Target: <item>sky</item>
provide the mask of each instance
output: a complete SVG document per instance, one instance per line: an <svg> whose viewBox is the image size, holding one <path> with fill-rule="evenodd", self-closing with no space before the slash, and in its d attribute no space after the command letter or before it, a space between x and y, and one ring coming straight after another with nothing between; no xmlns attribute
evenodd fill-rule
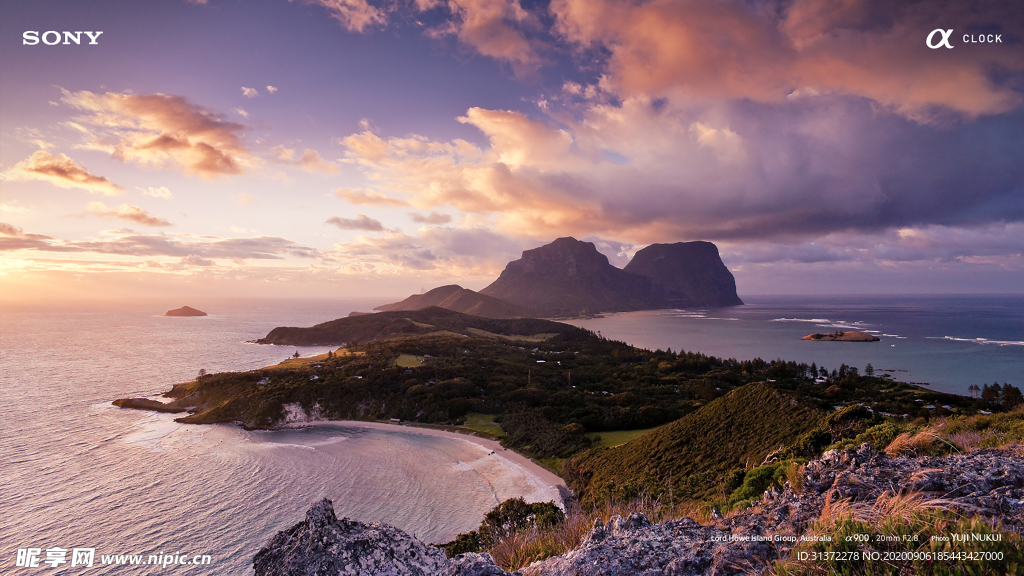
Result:
<svg viewBox="0 0 1024 576"><path fill-rule="evenodd" d="M837 0L204 0L130 1L4 0L0 28L0 301L213 297L396 297L452 283L480 290L523 252L566 235L593 242L618 267L649 243L714 241L743 294L1024 293L1024 24L1017 2Z"/></svg>

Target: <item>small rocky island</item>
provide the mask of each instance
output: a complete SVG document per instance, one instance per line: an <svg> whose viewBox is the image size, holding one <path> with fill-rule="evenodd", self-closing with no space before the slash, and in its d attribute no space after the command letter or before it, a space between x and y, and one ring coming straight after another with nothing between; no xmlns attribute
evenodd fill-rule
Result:
<svg viewBox="0 0 1024 576"><path fill-rule="evenodd" d="M868 342L879 341L879 338L869 333L856 331L836 331L836 332L825 334L818 333L805 336L801 340L828 341L853 342Z"/></svg>
<svg viewBox="0 0 1024 576"><path fill-rule="evenodd" d="M188 317L209 316L206 312L187 306L176 309L167 311L163 316L184 317Z"/></svg>

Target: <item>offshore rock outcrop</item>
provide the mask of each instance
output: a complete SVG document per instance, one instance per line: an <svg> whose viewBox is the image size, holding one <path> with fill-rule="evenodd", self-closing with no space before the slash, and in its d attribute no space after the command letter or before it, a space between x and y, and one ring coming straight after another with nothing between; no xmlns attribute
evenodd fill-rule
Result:
<svg viewBox="0 0 1024 576"><path fill-rule="evenodd" d="M180 317L188 317L207 316L207 313L197 309L188 306L184 306L180 308L167 311L163 316Z"/></svg>
<svg viewBox="0 0 1024 576"><path fill-rule="evenodd" d="M536 562L515 573L504 572L488 554L465 554L449 560L439 551L390 526L335 519L329 500L321 501L310 510L305 521L277 535L254 559L257 576L335 574L430 574L440 576L650 576L718 576L769 573L775 559L788 558L795 542L818 518L827 502L847 501L853 505L869 505L886 496L914 492L929 498L940 498L943 508L1001 524L1003 532L1024 533L1024 453L1019 445L1010 450L989 449L944 457L889 457L866 444L856 449L828 452L806 465L799 493L788 485L782 490L769 490L746 511L702 526L688 517L653 525L641 514L615 518L604 524L596 521L577 548L559 556Z"/></svg>

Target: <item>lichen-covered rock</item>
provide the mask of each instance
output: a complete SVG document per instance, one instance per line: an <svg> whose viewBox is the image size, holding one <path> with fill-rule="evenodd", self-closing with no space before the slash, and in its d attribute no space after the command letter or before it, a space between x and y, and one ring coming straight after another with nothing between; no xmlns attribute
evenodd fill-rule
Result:
<svg viewBox="0 0 1024 576"><path fill-rule="evenodd" d="M443 573L448 567L449 563L443 552L394 527L379 523L366 524L346 519L336 519L331 500L324 499L314 505L307 513L305 520L277 534L254 558L253 562L256 576L324 576L328 575L377 576L433 576Z"/></svg>
<svg viewBox="0 0 1024 576"><path fill-rule="evenodd" d="M510 573L505 571L496 565L492 557L487 553L480 554L471 552L460 555L452 559L449 567L443 576L522 576L519 572Z"/></svg>
<svg viewBox="0 0 1024 576"><path fill-rule="evenodd" d="M633 514L625 518L615 516L605 526L597 522L586 535L580 546L567 554L535 563L523 570L527 574L541 576L576 576L584 574L591 576L695 576L699 575L720 576L745 574L754 563L762 564L775 558L771 545L752 538L744 541L731 541L728 531L700 525L687 517L653 526L642 514Z"/></svg>

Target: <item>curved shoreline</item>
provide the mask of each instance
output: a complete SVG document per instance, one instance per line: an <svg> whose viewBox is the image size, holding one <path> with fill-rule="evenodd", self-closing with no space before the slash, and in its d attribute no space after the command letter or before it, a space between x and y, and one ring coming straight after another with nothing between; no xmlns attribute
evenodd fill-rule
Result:
<svg viewBox="0 0 1024 576"><path fill-rule="evenodd" d="M462 433L423 427L381 422L342 420L314 420L303 422L295 422L282 425L278 428L299 428L327 424L352 427L358 427L384 431L400 432L455 439L475 444L493 452L495 457L505 460L510 466L520 469L525 477L531 481L538 491L550 491L557 495L556 504L564 509L567 496L571 495L563 479L525 456L501 446L499 442L468 433Z"/></svg>

